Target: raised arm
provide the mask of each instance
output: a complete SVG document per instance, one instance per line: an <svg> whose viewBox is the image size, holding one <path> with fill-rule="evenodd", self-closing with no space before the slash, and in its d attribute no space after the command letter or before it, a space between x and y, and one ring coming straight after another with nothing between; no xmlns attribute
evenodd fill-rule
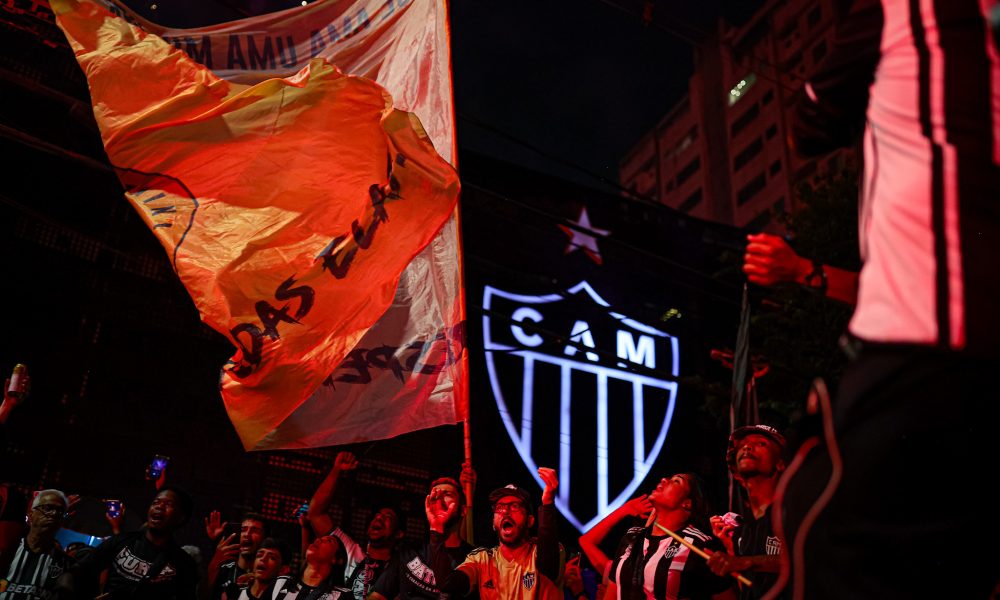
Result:
<svg viewBox="0 0 1000 600"><path fill-rule="evenodd" d="M542 503L538 511L537 563L539 572L554 582L558 581L561 575L560 560L560 552L558 538L556 509L554 505L555 493L558 486L558 480L556 471L550 468L542 467L537 470L545 485L542 495Z"/></svg>
<svg viewBox="0 0 1000 600"><path fill-rule="evenodd" d="M430 566L434 574L438 587L442 592L454 594L468 595L472 588L472 582L467 574L460 570L452 567L451 559L444 547L447 536L445 532L448 523L458 515L458 505L454 500L433 490L425 499L425 513L430 527Z"/></svg>
<svg viewBox="0 0 1000 600"><path fill-rule="evenodd" d="M628 517L640 516L644 517L648 516L652 508L647 495L644 494L625 503L599 522L579 538L579 542L581 549L598 573L604 574L611 561L599 546L615 526Z"/></svg>
<svg viewBox="0 0 1000 600"><path fill-rule="evenodd" d="M337 454L332 468L315 492L309 502L308 519L315 535L325 535L331 532L334 526L328 511L341 473L355 469L358 463L353 453L342 451Z"/></svg>

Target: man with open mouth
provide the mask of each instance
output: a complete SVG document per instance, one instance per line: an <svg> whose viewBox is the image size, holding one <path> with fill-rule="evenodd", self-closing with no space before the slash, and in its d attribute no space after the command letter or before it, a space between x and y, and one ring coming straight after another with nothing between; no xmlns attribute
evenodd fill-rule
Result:
<svg viewBox="0 0 1000 600"><path fill-rule="evenodd" d="M475 589L482 600L558 600L563 594L554 584L562 570L561 552L557 537L554 499L558 481L555 470L542 467L537 471L545 485L542 495L542 504L538 512L538 536L532 539L530 532L535 523L530 493L513 484L494 490L489 497L493 511L493 528L499 539L498 547L474 549L462 564L452 570L449 556L444 548L446 524L452 522L458 510L457 503L427 502L427 514L431 531L431 564L438 586L443 592L467 595Z"/></svg>
<svg viewBox="0 0 1000 600"><path fill-rule="evenodd" d="M317 535L331 535L337 538L343 546L347 556L344 574L347 588L351 589L356 600L365 600L375 582L384 570L395 553L396 546L403 537L405 519L398 507L385 505L377 506L367 530L368 542L364 548L340 528L335 526L329 511L338 482L342 474L357 468L358 462L353 453L344 450L336 456L333 466L310 500L307 515L310 526Z"/></svg>
<svg viewBox="0 0 1000 600"><path fill-rule="evenodd" d="M148 509L146 523L140 530L111 536L98 547L60 577L57 587L60 593L81 593L89 589L87 583L96 582L102 571L109 571L103 597L107 600L195 600L198 575L194 561L174 540L173 534L188 521L193 512L194 502L187 493L177 487L165 486L158 493Z"/></svg>

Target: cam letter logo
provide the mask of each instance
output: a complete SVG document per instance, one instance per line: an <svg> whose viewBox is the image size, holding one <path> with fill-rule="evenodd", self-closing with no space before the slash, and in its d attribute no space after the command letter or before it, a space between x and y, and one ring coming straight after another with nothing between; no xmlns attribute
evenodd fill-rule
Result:
<svg viewBox="0 0 1000 600"><path fill-rule="evenodd" d="M539 465L556 467L560 481L555 505L582 533L624 503L642 483L664 444L675 406L679 365L679 339L618 313L584 281L564 292L539 296L510 293L486 285L483 302L484 351L489 377L502 421L525 465L542 486L536 470Z"/></svg>

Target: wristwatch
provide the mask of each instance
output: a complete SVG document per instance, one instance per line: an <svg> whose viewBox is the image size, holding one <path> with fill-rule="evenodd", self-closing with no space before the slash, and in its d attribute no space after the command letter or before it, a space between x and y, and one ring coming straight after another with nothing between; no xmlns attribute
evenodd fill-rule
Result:
<svg viewBox="0 0 1000 600"><path fill-rule="evenodd" d="M816 261L812 261L813 269L804 279L804 285L825 295L828 285L826 273L823 265Z"/></svg>

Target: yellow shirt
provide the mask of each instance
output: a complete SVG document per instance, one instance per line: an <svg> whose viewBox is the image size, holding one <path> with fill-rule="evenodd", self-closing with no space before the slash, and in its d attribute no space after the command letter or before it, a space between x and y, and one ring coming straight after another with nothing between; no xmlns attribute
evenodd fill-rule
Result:
<svg viewBox="0 0 1000 600"><path fill-rule="evenodd" d="M481 600L562 600L562 592L552 581L539 573L536 565L537 555L536 543L529 542L516 549L511 560L505 558L498 547L490 548L478 548L472 551L458 569L468 576L472 590L477 588Z"/></svg>

